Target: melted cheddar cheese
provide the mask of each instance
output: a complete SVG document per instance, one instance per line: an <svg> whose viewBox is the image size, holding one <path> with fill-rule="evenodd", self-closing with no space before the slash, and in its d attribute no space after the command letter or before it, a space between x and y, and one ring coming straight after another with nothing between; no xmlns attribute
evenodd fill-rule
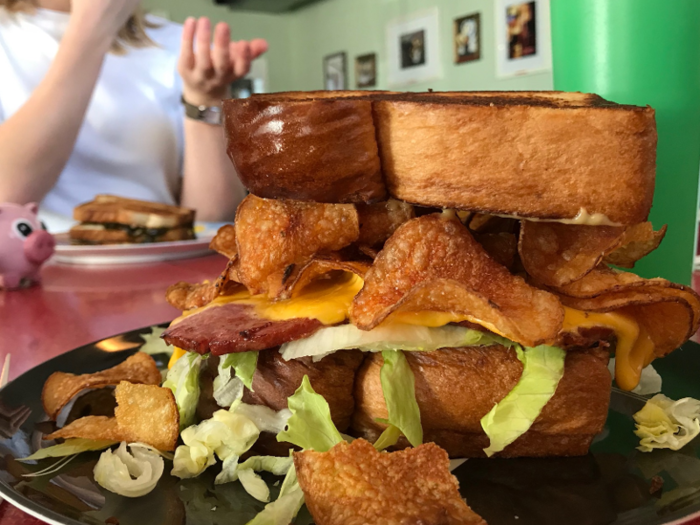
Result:
<svg viewBox="0 0 700 525"><path fill-rule="evenodd" d="M580 328L605 327L614 331L617 339L615 354L615 379L619 387L624 390L633 390L639 382L643 368L650 364L654 357L654 345L648 333L632 318L623 314L614 312L608 313L597 313L581 311L565 307L565 317L562 332L575 332Z"/></svg>

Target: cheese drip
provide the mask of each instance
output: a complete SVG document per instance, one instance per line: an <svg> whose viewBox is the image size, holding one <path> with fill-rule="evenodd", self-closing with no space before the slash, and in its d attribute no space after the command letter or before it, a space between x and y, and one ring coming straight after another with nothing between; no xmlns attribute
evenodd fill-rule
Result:
<svg viewBox="0 0 700 525"><path fill-rule="evenodd" d="M617 312L601 313L585 312L565 307L565 317L562 332L577 332L579 328L605 327L614 331L617 339L615 354L615 381L621 389L629 391L633 389L638 385L643 368L650 364L654 358L654 344L649 335L632 317Z"/></svg>
<svg viewBox="0 0 700 525"><path fill-rule="evenodd" d="M173 321L173 325L184 318L201 312L207 309L233 303L253 305L258 315L263 318L275 321L279 321L297 318L307 318L316 319L325 325L333 325L341 323L347 319L350 306L354 298L361 289L364 283L362 278L350 272L344 272L331 278L317 280L304 287L298 296L286 300L274 301L264 294L251 295L245 288L230 295L219 296L211 302L203 307L183 312L181 317Z"/></svg>

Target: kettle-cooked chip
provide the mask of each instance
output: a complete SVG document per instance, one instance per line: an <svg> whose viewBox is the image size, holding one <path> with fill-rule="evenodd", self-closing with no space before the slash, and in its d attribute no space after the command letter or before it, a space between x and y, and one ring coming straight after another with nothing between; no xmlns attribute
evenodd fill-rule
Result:
<svg viewBox="0 0 700 525"><path fill-rule="evenodd" d="M358 245L370 247L370 248L379 246L385 242L394 232L400 225L411 219L415 216L414 210L411 204L393 199L373 204L356 204L359 220L359 234Z"/></svg>
<svg viewBox="0 0 700 525"><path fill-rule="evenodd" d="M359 225L357 211L352 204L328 204L282 200L271 200L249 195L238 208L235 225L238 248L238 277L252 294L269 293L268 277L281 271L282 277L291 265L303 267L318 254L324 255L337 251L356 241L359 236Z"/></svg>
<svg viewBox="0 0 700 525"><path fill-rule="evenodd" d="M512 233L500 232L502 233L485 233L481 234L477 233L474 234L475 239L483 246L486 251L495 261L511 270L515 263L515 258L517 254L517 245L518 243L516 235Z"/></svg>
<svg viewBox="0 0 700 525"><path fill-rule="evenodd" d="M486 525L485 521L468 507L460 495L458 481L449 471L449 458L444 450L432 443L396 452L379 452L366 440L358 439L349 444L343 441L327 452L306 451L294 453L294 461L299 484L304 494L306 504L317 525L362 525L375 523L390 524L437 524Z"/></svg>
<svg viewBox="0 0 700 525"><path fill-rule="evenodd" d="M655 355L660 357L672 351L692 336L700 326L700 297L691 289L660 278L644 279L632 273L616 271L606 267L598 267L580 280L556 290L562 303L567 306L580 310L595 312L620 312L632 316L648 333L655 345Z"/></svg>
<svg viewBox="0 0 700 525"><path fill-rule="evenodd" d="M528 285L522 278L513 275L491 258L463 225L457 219L449 219L439 214L433 214L414 219L401 226L387 242L365 277L365 285L354 301L349 314L355 325L364 330L371 330L395 312L447 312L468 321L476 323L524 345L531 346L555 340L561 328L564 314L562 306L556 296Z"/></svg>
<svg viewBox="0 0 700 525"><path fill-rule="evenodd" d="M522 221L520 233L519 251L522 262L528 274L537 281L547 286L560 287L581 279L603 261L631 268L635 262L657 248L665 234L665 227L658 232L654 232L651 223L643 223L628 227L574 225L544 222Z"/></svg>
<svg viewBox="0 0 700 525"><path fill-rule="evenodd" d="M235 230L235 226L231 224L228 224L220 227L210 244L210 248L215 251L225 256L230 259L234 258L238 253Z"/></svg>
<svg viewBox="0 0 700 525"><path fill-rule="evenodd" d="M87 416L76 420L57 431L43 437L47 440L77 438L114 441L119 442L124 441L130 443L139 442L148 444L162 451L171 451L175 449L179 435L179 414L172 390L154 385L144 385L121 382L116 389L117 407L113 418L102 416Z"/></svg>
<svg viewBox="0 0 700 525"><path fill-rule="evenodd" d="M605 263L614 265L625 268L633 268L636 262L655 250L659 246L665 235L668 227L665 224L659 231L655 232L651 223L645 222L628 228L625 232L618 248L604 258Z"/></svg>
<svg viewBox="0 0 700 525"><path fill-rule="evenodd" d="M363 278L370 267L370 263L361 261L344 261L338 255L324 257L316 257L301 266L293 264L284 269L269 276L267 280L268 294L279 299L287 299L296 295L314 280L335 271L351 272Z"/></svg>
<svg viewBox="0 0 700 525"><path fill-rule="evenodd" d="M169 286L166 292L166 299L171 305L179 310L184 311L203 306L209 303L219 294L214 282L205 281L201 283L195 283L179 282L173 285Z"/></svg>
<svg viewBox="0 0 700 525"><path fill-rule="evenodd" d="M159 385L161 381L161 375L153 358L144 352L138 352L115 367L97 373L77 375L61 372L54 372L45 382L42 392L42 402L45 412L54 421L64 406L68 404L73 397L83 390L88 389L100 388L110 385L117 385L122 381L152 385Z"/></svg>

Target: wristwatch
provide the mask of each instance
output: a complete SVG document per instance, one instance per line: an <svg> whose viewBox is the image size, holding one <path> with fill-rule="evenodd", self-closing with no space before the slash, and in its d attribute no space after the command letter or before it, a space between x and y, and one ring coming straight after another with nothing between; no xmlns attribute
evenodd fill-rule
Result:
<svg viewBox="0 0 700 525"><path fill-rule="evenodd" d="M198 106L191 104L185 100L184 95L181 99L181 101L185 108L186 116L191 119L213 125L222 125L222 111L220 106L208 106L204 105Z"/></svg>

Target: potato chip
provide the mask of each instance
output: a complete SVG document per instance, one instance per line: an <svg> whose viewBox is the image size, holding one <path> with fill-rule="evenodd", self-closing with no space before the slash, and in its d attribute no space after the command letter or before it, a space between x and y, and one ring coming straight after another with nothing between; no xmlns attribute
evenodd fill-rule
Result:
<svg viewBox="0 0 700 525"><path fill-rule="evenodd" d="M91 374L76 375L62 372L54 372L45 382L42 393L42 401L45 412L54 421L64 406L68 404L73 397L83 390L88 389L99 388L110 385L116 385L123 381L153 385L159 385L161 381L161 375L153 358L144 352L138 352L113 368Z"/></svg>
<svg viewBox="0 0 700 525"><path fill-rule="evenodd" d="M548 286L559 287L580 279L599 264L605 255L612 252L618 245L625 231L625 227L573 225L545 222L522 221L520 230L519 251L522 263L528 274L539 282Z"/></svg>
<svg viewBox="0 0 700 525"><path fill-rule="evenodd" d="M115 418L118 424L118 428L126 435L131 437L130 441L146 443L162 451L170 451L175 450L179 433L179 414L173 393L170 389L152 385L140 385L122 382L116 388L115 393L117 404L115 411Z"/></svg>
<svg viewBox="0 0 700 525"><path fill-rule="evenodd" d="M354 301L350 311L351 320L361 329L368 330L374 328L394 312L419 312L428 311L447 312L479 324L512 340L530 346L555 340L561 328L564 312L556 296L528 285L522 278L510 274L508 270L493 260L458 220L435 214L414 219L401 226L387 242L365 277L365 285Z"/></svg>
<svg viewBox="0 0 700 525"><path fill-rule="evenodd" d="M113 418L102 416L87 416L76 420L54 433L44 436L45 440L75 438L103 440L132 443L138 442L150 445L161 451L174 451L179 434L179 414L172 390L154 385L144 385L121 382L116 389L117 407Z"/></svg>
<svg viewBox="0 0 700 525"><path fill-rule="evenodd" d="M646 222L628 228L625 232L619 247L603 259L605 263L614 265L625 268L633 268L635 263L653 251L659 246L665 235L668 227L665 224L659 231L654 232L651 222Z"/></svg>
<svg viewBox="0 0 700 525"><path fill-rule="evenodd" d="M282 200L271 200L249 195L238 208L236 219L236 233L239 257L238 276L252 294L269 293L268 277L281 271L282 278L290 267L304 266L312 260L316 254L327 254L341 249L356 241L359 236L359 225L357 212L354 206L349 204L327 204Z"/></svg>
<svg viewBox="0 0 700 525"><path fill-rule="evenodd" d="M700 297L691 289L660 278L644 279L632 273L616 271L606 267L598 267L580 280L557 290L564 305L580 310L595 312L605 312L618 311L632 316L649 335L655 344L655 354L660 357L675 349L692 336L700 326Z"/></svg>
<svg viewBox="0 0 700 525"><path fill-rule="evenodd" d="M166 299L171 305L179 310L184 311L204 306L210 302L219 294L214 282L206 281L202 283L195 283L179 282L169 287L166 292Z"/></svg>
<svg viewBox="0 0 700 525"><path fill-rule="evenodd" d="M299 483L304 493L305 501L317 525L392 524L442 524L485 525L485 521L469 508L460 494L458 481L450 472L448 454L433 442L393 453L379 452L365 439L357 439L350 444L341 442L326 453L309 450L294 453L294 461Z"/></svg>
<svg viewBox="0 0 700 525"><path fill-rule="evenodd" d="M300 267L293 264L281 271L276 272L267 278L268 294L279 299L288 299L296 295L315 279L335 271L342 271L351 272L363 278L371 266L369 262L355 261L344 261L338 256L316 257Z"/></svg>
<svg viewBox="0 0 700 525"><path fill-rule="evenodd" d="M356 204L359 220L359 234L358 245L372 248L380 246L389 238L400 225L411 219L415 216L414 210L412 205L395 199L390 200L373 204Z"/></svg>
<svg viewBox="0 0 700 525"><path fill-rule="evenodd" d="M665 234L666 227L656 233L649 222L626 227L574 225L527 221L523 221L521 225L519 247L520 257L528 274L546 286L561 287L582 278L604 260L611 263L626 267L632 267L635 262L657 248Z"/></svg>
<svg viewBox="0 0 700 525"><path fill-rule="evenodd" d="M228 224L221 227L210 243L210 248L215 251L225 256L230 259L234 258L238 252L236 241L235 226L231 224Z"/></svg>

